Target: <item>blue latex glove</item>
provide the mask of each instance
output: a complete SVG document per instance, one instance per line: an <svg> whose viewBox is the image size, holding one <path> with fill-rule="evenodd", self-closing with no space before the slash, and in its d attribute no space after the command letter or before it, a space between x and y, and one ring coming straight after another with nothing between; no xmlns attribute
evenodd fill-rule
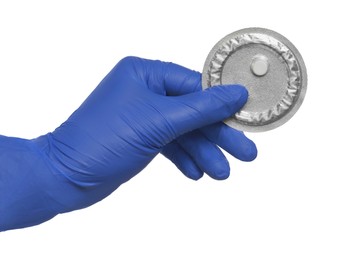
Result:
<svg viewBox="0 0 342 260"><path fill-rule="evenodd" d="M33 140L29 140L0 136L0 231L36 225L49 219L58 214L86 207L104 198L139 172L160 152L172 161L188 177L195 180L201 178L204 172L215 179L226 179L230 171L228 161L217 146L221 147L240 160L249 161L256 157L257 151L254 143L245 137L243 133L235 130L219 122L235 113L245 104L248 95L246 89L240 86L219 86L201 92L201 74L174 64L129 57L121 60L69 119L54 131Z"/></svg>

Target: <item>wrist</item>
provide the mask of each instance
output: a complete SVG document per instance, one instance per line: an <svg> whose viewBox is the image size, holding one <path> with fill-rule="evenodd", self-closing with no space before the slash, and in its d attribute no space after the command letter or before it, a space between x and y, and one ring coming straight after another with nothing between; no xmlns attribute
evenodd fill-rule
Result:
<svg viewBox="0 0 342 260"><path fill-rule="evenodd" d="M55 199L51 190L54 176L53 172L49 166L32 144L32 141L24 139L0 136L0 227L0 231L31 226L39 224L50 219L62 211L64 207L60 202Z"/></svg>

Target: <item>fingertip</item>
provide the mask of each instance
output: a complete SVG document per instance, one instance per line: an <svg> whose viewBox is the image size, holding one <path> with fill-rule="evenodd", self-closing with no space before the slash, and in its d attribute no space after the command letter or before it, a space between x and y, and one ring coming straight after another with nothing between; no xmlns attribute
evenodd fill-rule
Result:
<svg viewBox="0 0 342 260"><path fill-rule="evenodd" d="M257 148L254 142L250 140L246 138L244 141L244 143L241 142L240 147L240 149L233 152L231 154L235 157L242 161L248 162L252 161L256 158L258 153Z"/></svg>
<svg viewBox="0 0 342 260"><path fill-rule="evenodd" d="M254 142L245 136L243 132L230 127L222 123L218 123L205 127L201 129L202 133L210 140L215 143L236 158L243 161L252 161L256 158L258 153L257 148Z"/></svg>
<svg viewBox="0 0 342 260"><path fill-rule="evenodd" d="M188 157L188 155L187 154L187 158L184 158L177 163L177 166L180 171L187 177L192 180L197 181L203 177L204 173L195 163L192 159L193 158ZM183 157L185 157L184 155Z"/></svg>
<svg viewBox="0 0 342 260"><path fill-rule="evenodd" d="M236 93L240 93L244 95L247 95L248 97L248 91L245 86L244 86L240 84L225 84L221 86L232 88L231 89L231 91L235 91Z"/></svg>
<svg viewBox="0 0 342 260"><path fill-rule="evenodd" d="M161 153L167 158L172 161L181 172L187 177L193 180L198 180L204 175L203 171L199 168L189 155L188 155L175 141L170 143L164 147Z"/></svg>
<svg viewBox="0 0 342 260"><path fill-rule="evenodd" d="M232 96L235 97L237 102L236 103L238 107L242 107L247 101L248 97L248 91L244 86L237 84L233 84L235 85L224 85L229 89Z"/></svg>
<svg viewBox="0 0 342 260"><path fill-rule="evenodd" d="M183 172L184 175L189 178L195 181L197 181L203 177L204 173L200 171L189 171L186 173L187 172Z"/></svg>
<svg viewBox="0 0 342 260"><path fill-rule="evenodd" d="M216 162L212 162L211 165L206 172L207 175L216 180L223 180L227 179L230 175L230 168L229 163L225 157L221 160L217 160Z"/></svg>
<svg viewBox="0 0 342 260"><path fill-rule="evenodd" d="M210 176L214 179L217 180L225 180L229 178L230 174L230 170L228 171L223 171L219 172L214 175Z"/></svg>
<svg viewBox="0 0 342 260"><path fill-rule="evenodd" d="M256 159L258 152L256 145L253 141L245 136L244 132L233 129L237 132L236 133L240 135L240 151L236 150L237 153L233 155L236 157L240 160L242 161L249 162L254 160L255 159ZM236 140L238 140L237 136L239 135L236 135Z"/></svg>
<svg viewBox="0 0 342 260"><path fill-rule="evenodd" d="M237 85L222 85L209 88L209 89L206 90L209 91L219 100L221 100L223 106L225 106L229 112L227 116L229 117L230 116L234 114L242 108L247 101L248 97L248 92L246 88L244 86L235 84Z"/></svg>
<svg viewBox="0 0 342 260"><path fill-rule="evenodd" d="M256 146L254 142L250 140L249 141L248 148L245 149L244 156L244 161L254 161L252 160L256 159L257 155L258 155L258 151Z"/></svg>
<svg viewBox="0 0 342 260"><path fill-rule="evenodd" d="M176 165L181 172L187 177L191 179L196 181L202 178L204 174L201 170L194 162L190 157L185 157L183 154L183 158L179 160L177 164Z"/></svg>

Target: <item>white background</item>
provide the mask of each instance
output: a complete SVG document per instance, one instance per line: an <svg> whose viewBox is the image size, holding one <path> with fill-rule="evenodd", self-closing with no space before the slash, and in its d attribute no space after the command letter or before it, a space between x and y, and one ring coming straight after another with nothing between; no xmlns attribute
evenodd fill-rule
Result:
<svg viewBox="0 0 342 260"><path fill-rule="evenodd" d="M340 123L342 90L341 81L341 13L336 1L202 1L114 1L0 1L0 134L5 135L32 138L53 130L73 112L119 60L128 55L171 61L201 71L207 55L216 42L229 33L247 27L264 27L275 30L290 39L300 51L307 66L309 81L306 99L297 114L284 126L266 133L248 134L258 145L260 155L253 163L244 163L229 157L232 170L230 178L226 181L218 182L206 177L196 182L187 179L168 161L160 155L141 173L101 202L87 209L58 216L52 220L36 227L0 233L0 259L223 259L342 259L342 210L341 129Z"/></svg>

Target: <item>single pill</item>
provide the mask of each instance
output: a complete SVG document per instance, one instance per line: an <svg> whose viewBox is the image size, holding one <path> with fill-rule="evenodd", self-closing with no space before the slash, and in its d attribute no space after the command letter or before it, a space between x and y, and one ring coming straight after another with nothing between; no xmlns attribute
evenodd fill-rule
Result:
<svg viewBox="0 0 342 260"><path fill-rule="evenodd" d="M259 55L254 56L252 60L250 68L254 75L259 76L264 76L268 71L269 64L266 56L258 54Z"/></svg>

